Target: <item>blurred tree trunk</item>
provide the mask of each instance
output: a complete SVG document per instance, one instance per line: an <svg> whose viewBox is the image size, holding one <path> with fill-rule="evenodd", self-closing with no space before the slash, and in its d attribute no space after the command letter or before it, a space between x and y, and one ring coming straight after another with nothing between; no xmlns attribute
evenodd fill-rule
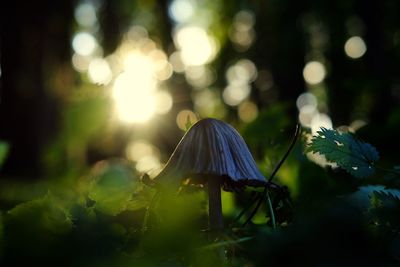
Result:
<svg viewBox="0 0 400 267"><path fill-rule="evenodd" d="M46 145L56 132L59 120L59 106L56 100L58 95L65 93L71 83L72 72L69 66L70 58L70 32L73 16L73 1L62 1L41 0L37 1L10 1L2 7L1 54L1 71L0 138L10 143L10 151L7 159L1 171L4 176L32 179L43 175L42 156Z"/></svg>
<svg viewBox="0 0 400 267"><path fill-rule="evenodd" d="M295 103L297 98L304 90L305 85L302 73L305 57L305 46L304 33L301 26L301 19L305 12L307 7L302 2L282 1L259 1L257 9L259 12L257 15L257 20L255 29L258 37L255 42L253 58L256 64L260 69L264 69L271 70L273 76L274 86L272 89L277 91L278 99L283 102L289 103L289 114L295 121L297 118L297 111Z"/></svg>

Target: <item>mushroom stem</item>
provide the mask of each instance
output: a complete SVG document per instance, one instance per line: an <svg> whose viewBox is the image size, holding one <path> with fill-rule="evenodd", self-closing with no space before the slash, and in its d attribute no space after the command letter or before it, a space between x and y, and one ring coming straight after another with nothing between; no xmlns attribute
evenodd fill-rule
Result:
<svg viewBox="0 0 400 267"><path fill-rule="evenodd" d="M208 178L208 183L209 205L209 229L212 231L218 231L223 229L222 203L221 202L221 178L216 176L212 176Z"/></svg>

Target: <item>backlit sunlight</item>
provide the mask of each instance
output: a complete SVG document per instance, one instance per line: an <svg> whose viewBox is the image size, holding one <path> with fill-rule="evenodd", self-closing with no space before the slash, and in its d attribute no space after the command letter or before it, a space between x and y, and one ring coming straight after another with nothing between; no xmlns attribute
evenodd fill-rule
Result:
<svg viewBox="0 0 400 267"><path fill-rule="evenodd" d="M117 53L119 60L119 67L122 70L114 82L112 94L119 119L125 122L132 123L142 123L147 121L156 113L161 114L165 114L171 109L173 101L171 96L167 90L159 91L160 82L169 78L172 74L172 68L164 52L156 47L155 43L149 39L145 38L138 40L129 40L121 46Z"/></svg>

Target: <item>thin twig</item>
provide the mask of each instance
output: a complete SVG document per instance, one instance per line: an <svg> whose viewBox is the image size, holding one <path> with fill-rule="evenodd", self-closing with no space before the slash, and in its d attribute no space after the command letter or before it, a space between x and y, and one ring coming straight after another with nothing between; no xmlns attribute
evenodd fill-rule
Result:
<svg viewBox="0 0 400 267"><path fill-rule="evenodd" d="M246 226L251 220L255 215L261 204L262 203L263 195L261 195L256 199L258 199L256 207L254 209L248 218L242 225L242 227Z"/></svg>
<svg viewBox="0 0 400 267"><path fill-rule="evenodd" d="M296 123L296 127L295 131L291 144L283 157L280 161L276 166L270 177L268 181L268 184L273 184L272 181L278 171L282 165L289 155L296 143L300 134L300 125ZM267 196L268 185L266 185L258 202L255 208L249 217L243 225L244 226L254 217L262 203L265 199Z"/></svg>
<svg viewBox="0 0 400 267"><path fill-rule="evenodd" d="M261 194L257 192L251 201L249 205L244 208L236 217L233 222L233 223L238 222L241 218L247 211L248 210L253 206L253 204L257 202L261 196Z"/></svg>
<svg viewBox="0 0 400 267"><path fill-rule="evenodd" d="M268 181L268 182L272 182L272 180L275 176L275 175L278 171L290 153L296 143L299 136L300 131L300 127L299 124L296 124L296 127L294 136L293 136L291 144L289 148L286 152L284 156L275 168L270 177Z"/></svg>

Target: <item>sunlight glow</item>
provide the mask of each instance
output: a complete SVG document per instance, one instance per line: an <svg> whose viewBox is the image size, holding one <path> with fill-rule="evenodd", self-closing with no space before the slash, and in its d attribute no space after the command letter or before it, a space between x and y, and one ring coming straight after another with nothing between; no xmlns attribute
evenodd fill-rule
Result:
<svg viewBox="0 0 400 267"><path fill-rule="evenodd" d="M120 119L126 122L139 122L139 123L147 121L154 113L156 108L152 90L154 89L152 82L144 79L145 75L141 76L140 73L125 72L118 76L114 84L113 96L115 101L117 111ZM143 74L147 74L145 70Z"/></svg>
<svg viewBox="0 0 400 267"><path fill-rule="evenodd" d="M309 61L305 66L303 70L303 76L306 82L309 84L313 85L318 84L323 81L326 75L326 71L325 67L321 62L315 61Z"/></svg>
<svg viewBox="0 0 400 267"><path fill-rule="evenodd" d="M174 36L174 41L180 50L181 59L184 64L188 66L197 66L205 64L211 61L215 56L217 48L216 47L216 40L212 37L207 34L206 30L200 27L194 26L186 26L178 29Z"/></svg>
<svg viewBox="0 0 400 267"><path fill-rule="evenodd" d="M357 36L353 36L346 41L344 48L346 55L351 58L356 59L361 57L366 53L367 49L366 45L364 41L361 37Z"/></svg>
<svg viewBox="0 0 400 267"><path fill-rule="evenodd" d="M72 46L75 52L80 55L83 56L87 56L93 54L93 53L97 47L97 42L94 36L89 33L85 32L78 32L74 37L72 41Z"/></svg>
<svg viewBox="0 0 400 267"><path fill-rule="evenodd" d="M149 120L155 114L165 114L171 109L173 101L171 95L165 90L159 91L161 82L169 78L172 74L172 67L168 60L167 56L162 50L158 49L156 43L147 37L147 32L141 27L131 28L128 34L128 39L123 42L116 52L115 59L116 60L115 67L120 73L114 82L112 94L118 116L122 121L130 123L143 123Z"/></svg>
<svg viewBox="0 0 400 267"><path fill-rule="evenodd" d="M96 59L91 60L89 65L88 68L88 76L91 82L96 83L94 84L106 85L111 81L112 77L112 72L108 63L105 59L100 58L96 58Z"/></svg>
<svg viewBox="0 0 400 267"><path fill-rule="evenodd" d="M136 166L137 171L144 173L147 173L150 177L154 177L158 173L160 172L162 168L162 164L160 162L159 158L153 155L148 155L143 157L137 162L135 168Z"/></svg>
<svg viewBox="0 0 400 267"><path fill-rule="evenodd" d="M155 94L156 105L156 109L155 111L160 114L165 114L170 111L171 107L172 109L173 101L172 96L166 91L160 91Z"/></svg>
<svg viewBox="0 0 400 267"><path fill-rule="evenodd" d="M146 140L136 140L128 145L125 152L128 159L129 159L136 163L135 166L137 171L143 173L147 173L150 177L154 177L161 169L162 165L159 160L160 156L160 151L154 146Z"/></svg>
<svg viewBox="0 0 400 267"><path fill-rule="evenodd" d="M133 161L137 161L141 159L142 157L153 154L154 153L154 149L152 145L146 141L142 140L138 140L134 142L129 144L126 149L126 154L127 158Z"/></svg>

